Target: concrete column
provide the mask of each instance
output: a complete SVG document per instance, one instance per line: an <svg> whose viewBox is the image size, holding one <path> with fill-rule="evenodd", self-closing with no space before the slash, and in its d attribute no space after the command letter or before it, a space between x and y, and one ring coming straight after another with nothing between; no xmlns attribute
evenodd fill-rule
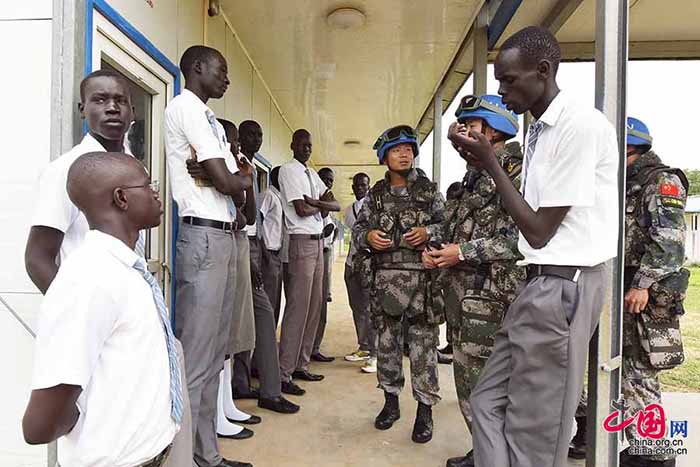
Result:
<svg viewBox="0 0 700 467"><path fill-rule="evenodd" d="M474 28L473 49L473 94L478 95L486 94L487 90L487 74L488 52L488 13L486 4L480 11L475 22Z"/></svg>
<svg viewBox="0 0 700 467"><path fill-rule="evenodd" d="M588 448L586 465L618 467L619 463L618 448L622 434L609 434L602 429L603 420L611 411L611 402L620 403L622 322L623 298L625 173L626 107L626 76L628 41L628 0L596 0L596 43L595 59L596 63L595 100L596 107L603 112L616 128L619 148L620 166L618 174L618 204L620 208L618 223L619 240L617 257L613 267L611 300L607 300L601 316L599 327L592 339L589 354L589 365Z"/></svg>
<svg viewBox="0 0 700 467"><path fill-rule="evenodd" d="M85 64L85 14L86 2L82 0L53 0L52 39L52 51L51 128L50 152L52 161L63 153L73 147L82 137L82 125L77 109L77 104L79 100L79 84L84 76Z"/></svg>
<svg viewBox="0 0 700 467"><path fill-rule="evenodd" d="M442 138L442 116L443 112L442 93L442 88L439 88L434 96L433 109L434 124L433 133L433 175L432 173L433 182L437 184L438 189L440 189L441 181L441 160Z"/></svg>

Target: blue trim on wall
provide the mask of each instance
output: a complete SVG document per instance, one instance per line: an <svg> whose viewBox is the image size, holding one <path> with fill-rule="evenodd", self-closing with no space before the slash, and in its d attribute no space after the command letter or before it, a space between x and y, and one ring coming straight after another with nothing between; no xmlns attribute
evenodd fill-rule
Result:
<svg viewBox="0 0 700 467"><path fill-rule="evenodd" d="M173 96L179 95L181 88L181 75L178 67L139 31L104 0L86 0L85 37L85 77L92 72L93 35L94 15L95 10L102 14L105 18L174 77ZM178 213L176 204L173 199L172 221L172 232L171 259L172 265L171 288L171 318L174 327L176 301L174 284L176 275L176 243L178 231ZM87 127L84 123L83 133L87 133Z"/></svg>
<svg viewBox="0 0 700 467"><path fill-rule="evenodd" d="M493 17L488 26L487 32L488 42L488 50L492 50L495 46L523 1L521 0L503 0Z"/></svg>

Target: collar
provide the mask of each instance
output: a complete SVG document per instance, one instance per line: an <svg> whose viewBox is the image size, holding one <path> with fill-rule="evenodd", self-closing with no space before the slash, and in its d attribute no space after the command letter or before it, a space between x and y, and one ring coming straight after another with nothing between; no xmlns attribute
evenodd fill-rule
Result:
<svg viewBox="0 0 700 467"><path fill-rule="evenodd" d="M561 114L569 101L568 97L564 91L560 90L556 97L552 100L547 108L538 121L542 122L548 126L554 126L557 122Z"/></svg>
<svg viewBox="0 0 700 467"><path fill-rule="evenodd" d="M143 260L139 255L120 240L110 235L98 230L91 230L86 233L85 241L91 243L98 245L102 249L108 252L127 267L132 268L138 260Z"/></svg>
<svg viewBox="0 0 700 467"><path fill-rule="evenodd" d="M302 164L301 162L296 159L297 158L292 157L290 163L295 164L302 168L304 170L310 169L312 168L308 165L308 161L307 160L307 165Z"/></svg>
<svg viewBox="0 0 700 467"><path fill-rule="evenodd" d="M418 172L415 168L411 168L406 178L407 180L407 187L413 185L413 184L418 178ZM390 169L385 172L384 180L385 179L387 186L391 187L390 183L391 179L390 178Z"/></svg>
<svg viewBox="0 0 700 467"><path fill-rule="evenodd" d="M651 150L639 156L633 163L626 167L627 176L629 180L633 180L642 170L648 167L662 166L662 161L654 151Z"/></svg>
<svg viewBox="0 0 700 467"><path fill-rule="evenodd" d="M271 185L269 185L269 190L277 197L281 199L281 192L275 187Z"/></svg>
<svg viewBox="0 0 700 467"><path fill-rule="evenodd" d="M83 155L89 152L106 152L106 150L101 143L88 132L84 136L82 140L79 145ZM124 141L124 146L123 151L127 154L133 156L132 152L128 146L128 142L125 136Z"/></svg>

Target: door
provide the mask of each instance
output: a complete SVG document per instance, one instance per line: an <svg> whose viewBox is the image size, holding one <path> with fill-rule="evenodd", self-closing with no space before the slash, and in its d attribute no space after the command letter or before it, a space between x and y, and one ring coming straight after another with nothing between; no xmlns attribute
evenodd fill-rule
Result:
<svg viewBox="0 0 700 467"><path fill-rule="evenodd" d="M160 197L163 203L164 213L160 226L149 230L146 235L145 255L150 271L159 279L167 302L170 298L171 274L172 203L166 176L165 155L162 128L162 123L166 104L173 97L174 77L160 66L135 43L125 36L102 16L96 13L94 20L92 69L110 69L122 75L129 85L135 116L126 137L126 144L135 158L141 161L151 175L151 180L160 182Z"/></svg>

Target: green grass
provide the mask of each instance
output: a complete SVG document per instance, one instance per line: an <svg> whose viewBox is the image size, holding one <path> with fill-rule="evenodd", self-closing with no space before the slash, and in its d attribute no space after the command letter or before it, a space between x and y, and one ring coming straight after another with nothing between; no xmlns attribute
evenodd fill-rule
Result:
<svg viewBox="0 0 700 467"><path fill-rule="evenodd" d="M700 392L700 267L694 266L689 268L691 272L689 289L685 303L686 312L681 318L681 329L685 353L685 360L683 364L670 371L665 371L660 374L660 379L663 391L684 392Z"/></svg>

